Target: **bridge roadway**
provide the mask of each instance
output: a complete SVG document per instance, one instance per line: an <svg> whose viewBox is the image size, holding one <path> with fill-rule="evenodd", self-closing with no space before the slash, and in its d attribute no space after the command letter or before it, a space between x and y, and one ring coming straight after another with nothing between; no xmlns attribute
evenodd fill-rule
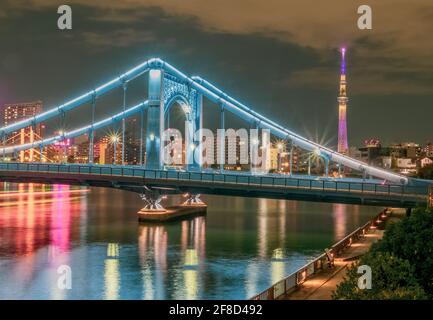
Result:
<svg viewBox="0 0 433 320"><path fill-rule="evenodd" d="M200 194L207 194L263 198L288 199L294 200L366 205L407 208L427 204L428 186L418 186L385 184L378 180L346 179L337 179L309 176L290 176L277 174L257 175L236 172L196 171L152 170L137 166L70 164L25 163L6 163L0 163L0 181L51 184L61 184L116 188L140 193L144 191L144 186L159 191L164 194L177 194L181 193Z"/></svg>

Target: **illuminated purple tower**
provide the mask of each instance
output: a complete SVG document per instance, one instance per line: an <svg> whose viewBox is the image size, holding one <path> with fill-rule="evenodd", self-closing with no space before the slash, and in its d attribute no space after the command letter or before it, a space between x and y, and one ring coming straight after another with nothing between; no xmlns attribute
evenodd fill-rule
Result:
<svg viewBox="0 0 433 320"><path fill-rule="evenodd" d="M345 57L346 49L341 47L341 63L340 86L338 99L339 107L339 116L338 139L338 152L344 154L348 154L348 150L347 127L347 123L346 112L348 99L346 93L346 64Z"/></svg>

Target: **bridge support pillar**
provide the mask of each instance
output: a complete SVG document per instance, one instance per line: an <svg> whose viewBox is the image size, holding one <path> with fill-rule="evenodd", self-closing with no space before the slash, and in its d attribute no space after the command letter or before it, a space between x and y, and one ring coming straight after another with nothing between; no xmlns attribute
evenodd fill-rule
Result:
<svg viewBox="0 0 433 320"><path fill-rule="evenodd" d="M96 99L96 95L94 94L92 97L91 119L91 128L89 131L89 143L88 158L88 162L89 164L93 164L94 160L94 129L93 129L95 118Z"/></svg>
<svg viewBox="0 0 433 320"><path fill-rule="evenodd" d="M202 146L203 139L202 132L203 121L202 112L203 99L201 94L197 94L197 98L196 99L194 108L195 112L193 112L192 132L190 134L193 144L189 148L187 152L191 152L188 155L190 162L188 162L188 170L200 170L203 162L202 159L203 155L202 154L203 151Z"/></svg>
<svg viewBox="0 0 433 320"><path fill-rule="evenodd" d="M6 148L5 150L6 144L6 136L3 132L2 136L3 152L3 161L7 160L6 159L6 154L5 152Z"/></svg>
<svg viewBox="0 0 433 320"><path fill-rule="evenodd" d="M225 110L223 106L222 105L220 112L220 120L221 134L219 142L218 155L219 159L220 171L222 172L224 171L225 157Z"/></svg>
<svg viewBox="0 0 433 320"><path fill-rule="evenodd" d="M121 160L121 164L124 165L125 165L125 143L126 145L125 138L126 124L126 120L124 117L122 120L122 141ZM126 110L126 103L127 87L127 83L126 81L123 85L123 112L127 111Z"/></svg>
<svg viewBox="0 0 433 320"><path fill-rule="evenodd" d="M293 176L293 153L294 149L293 140L291 143L290 155L289 164L290 176Z"/></svg>
<svg viewBox="0 0 433 320"><path fill-rule="evenodd" d="M161 169L163 164L161 159L162 151L161 137L164 126L164 121L163 91L163 72L159 69L153 69L149 71L149 79L148 90L149 104L147 113L146 144L146 168L151 169Z"/></svg>
<svg viewBox="0 0 433 320"><path fill-rule="evenodd" d="M325 158L325 176L328 177L329 177L329 160L326 156Z"/></svg>
<svg viewBox="0 0 433 320"><path fill-rule="evenodd" d="M146 190L146 192L141 195L142 200L146 203L145 207L140 210L139 213L145 213L149 212L153 213L158 212L166 212L166 209L160 204L163 198L163 196L157 191L150 190Z"/></svg>
<svg viewBox="0 0 433 320"><path fill-rule="evenodd" d="M191 194L187 193L189 194L185 194L186 199L187 198L182 205L183 206L195 206L204 207L208 206L200 199L201 194Z"/></svg>
<svg viewBox="0 0 433 320"><path fill-rule="evenodd" d="M206 214L207 209L207 205L202 202L199 197L199 194L188 195L188 199L183 204L175 206L164 208L160 203L164 196L161 195L159 191L146 188L145 193L141 197L147 205L138 212L138 218L140 222L156 222L160 223L177 219L187 218L193 216Z"/></svg>

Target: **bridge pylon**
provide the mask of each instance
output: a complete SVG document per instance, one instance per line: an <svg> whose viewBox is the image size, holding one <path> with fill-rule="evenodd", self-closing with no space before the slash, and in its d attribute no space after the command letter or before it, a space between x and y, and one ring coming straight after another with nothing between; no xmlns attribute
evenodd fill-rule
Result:
<svg viewBox="0 0 433 320"><path fill-rule="evenodd" d="M163 71L159 69L150 69L149 74L148 90L149 104L147 113L146 152L146 167L149 169L161 169L163 165L161 159L162 150L161 138L164 127L163 118L164 109L162 96L163 78Z"/></svg>
<svg viewBox="0 0 433 320"><path fill-rule="evenodd" d="M176 103L180 105L185 115L185 119L186 127L184 140L185 146L185 160L188 170L200 169L200 146L201 138L195 134L198 130L202 128L202 95L188 84L167 72L162 69L160 65L155 64L154 68L149 70L148 93L149 106L147 113L146 152L146 168L151 169L161 169L166 165L172 165L164 160L164 154L164 135L164 130L169 128L169 113L172 106ZM194 156L198 151L198 157Z"/></svg>

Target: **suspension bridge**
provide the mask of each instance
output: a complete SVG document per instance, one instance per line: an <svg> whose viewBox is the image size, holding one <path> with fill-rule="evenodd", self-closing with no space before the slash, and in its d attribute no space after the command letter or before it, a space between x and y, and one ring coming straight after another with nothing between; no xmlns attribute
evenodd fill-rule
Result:
<svg viewBox="0 0 433 320"><path fill-rule="evenodd" d="M41 156L43 148L84 135L88 136L88 164L47 163L0 162L0 181L75 184L99 187L110 187L138 192L142 194L149 210L161 210L161 198L167 194L187 194L189 203L199 202L199 194L212 194L289 199L329 202L404 207L408 208L427 203L431 190L432 182L412 178L372 166L309 140L253 110L206 80L199 77L190 77L163 60L156 58L145 62L93 90L56 107L29 118L0 128L0 137L3 142L0 153L4 157L28 150L39 150ZM203 169L200 160L201 137L193 134L203 128L203 99L207 99L220 110L219 129L225 129L226 112L231 113L258 129L267 129L271 134L323 159L326 170L325 176L299 175L263 174L248 172L231 172L222 170ZM95 132L118 123L122 124L122 141L125 141L125 119L140 115L139 165L132 166L125 163L125 143L122 143L121 160L118 165L101 165L93 163ZM175 103L179 104L184 112L187 126L185 144L185 158L188 163L182 171L167 170L163 163L164 144L163 135L170 109ZM32 127L56 118L64 118L67 113L84 105L91 121L87 125L49 137L18 145L7 145L8 136L24 128ZM116 89L123 89L123 102L117 113L101 120L95 120L95 110L98 99ZM147 76L147 96L135 105L126 106L127 87L132 81ZM335 178L328 175L329 164L335 164L359 173L363 178ZM224 157L225 142L222 138L219 157ZM200 157L194 157L197 151Z"/></svg>

